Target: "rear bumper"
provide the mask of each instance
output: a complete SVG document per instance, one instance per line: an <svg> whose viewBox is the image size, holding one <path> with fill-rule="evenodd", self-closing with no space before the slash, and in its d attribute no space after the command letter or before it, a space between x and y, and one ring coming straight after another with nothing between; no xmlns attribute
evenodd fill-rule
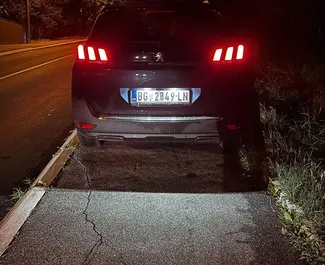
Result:
<svg viewBox="0 0 325 265"><path fill-rule="evenodd" d="M130 120L93 120L90 122L96 126L94 129L90 130L78 128L79 132L88 137L93 137L100 141L119 142L128 141L140 141L163 142L169 141L170 142L212 142L221 143L218 127L218 118L211 119L175 121L171 120L162 122L137 120L136 119Z"/></svg>
<svg viewBox="0 0 325 265"><path fill-rule="evenodd" d="M218 117L205 116L199 117L167 117L119 116L112 116L100 118L94 117L90 112L85 102L86 101L74 99L73 104L75 122L89 123L95 126L93 130L78 128L77 126L78 132L88 137L93 137L100 141L120 142L130 140L136 141L139 140L144 140L158 142L172 141L173 142L215 142L220 143L219 123L223 120Z"/></svg>

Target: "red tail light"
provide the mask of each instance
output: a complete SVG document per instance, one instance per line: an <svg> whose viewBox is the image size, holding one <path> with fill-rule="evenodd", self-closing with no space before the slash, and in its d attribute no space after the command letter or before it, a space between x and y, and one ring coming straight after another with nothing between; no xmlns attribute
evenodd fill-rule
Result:
<svg viewBox="0 0 325 265"><path fill-rule="evenodd" d="M220 62L225 61L242 60L244 57L244 45L239 45L236 47L231 46L226 48L225 49L221 48L216 49L214 54L213 61L215 61ZM235 57L234 55L235 53Z"/></svg>
<svg viewBox="0 0 325 265"><path fill-rule="evenodd" d="M78 48L78 57L79 61L83 61L98 62L105 62L109 61L108 54L106 50L102 48L97 48L90 46L83 45L79 45Z"/></svg>

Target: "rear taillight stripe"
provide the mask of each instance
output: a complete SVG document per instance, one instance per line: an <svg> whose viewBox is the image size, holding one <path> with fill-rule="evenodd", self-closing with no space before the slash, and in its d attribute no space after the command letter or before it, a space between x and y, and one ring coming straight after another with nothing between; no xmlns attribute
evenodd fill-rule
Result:
<svg viewBox="0 0 325 265"><path fill-rule="evenodd" d="M99 54L101 62L102 61L108 61L107 55L104 49L98 49Z"/></svg>
<svg viewBox="0 0 325 265"><path fill-rule="evenodd" d="M244 46L243 45L239 45L237 51L236 59L241 60L239 59L243 59L244 51Z"/></svg>
<svg viewBox="0 0 325 265"><path fill-rule="evenodd" d="M79 45L78 48L78 59L82 60L86 59L85 58L84 46L83 45Z"/></svg>
<svg viewBox="0 0 325 265"><path fill-rule="evenodd" d="M226 52L225 60L228 61L232 60L233 52L234 48L232 47L228 47L227 51Z"/></svg>
<svg viewBox="0 0 325 265"><path fill-rule="evenodd" d="M214 56L213 61L220 61L221 59L222 53L222 49L217 49L215 52Z"/></svg>
<svg viewBox="0 0 325 265"><path fill-rule="evenodd" d="M89 60L94 61L96 60L96 56L95 53L94 48L89 46L87 49L88 50L88 54Z"/></svg>

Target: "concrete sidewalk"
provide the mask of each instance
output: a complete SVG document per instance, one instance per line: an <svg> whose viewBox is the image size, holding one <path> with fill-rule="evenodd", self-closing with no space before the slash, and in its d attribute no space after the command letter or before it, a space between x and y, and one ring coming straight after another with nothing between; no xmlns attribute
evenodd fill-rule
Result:
<svg viewBox="0 0 325 265"><path fill-rule="evenodd" d="M71 265L90 264L173 264L254 265L299 265L304 264L292 250L285 237L281 233L281 226L273 209L270 197L261 192L211 194L149 193L94 191L79 191L55 189L47 192L23 227L7 252L0 259L0 264L6 265L35 264L67 264Z"/></svg>
<svg viewBox="0 0 325 265"><path fill-rule="evenodd" d="M23 52L29 51L46 48L69 44L74 43L81 42L85 40L85 38L76 38L72 39L65 39L57 40L45 41L27 44L23 44L5 45L0 45L0 56L8 55Z"/></svg>

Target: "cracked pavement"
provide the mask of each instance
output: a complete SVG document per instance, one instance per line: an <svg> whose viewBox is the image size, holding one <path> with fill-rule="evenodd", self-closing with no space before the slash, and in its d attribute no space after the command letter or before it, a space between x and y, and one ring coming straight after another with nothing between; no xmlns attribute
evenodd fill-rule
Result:
<svg viewBox="0 0 325 265"><path fill-rule="evenodd" d="M103 237L96 226L96 225L88 216L87 211L90 203L92 190L88 190L87 195L87 203L85 208L82 214L86 217L85 218L86 223L90 223L92 226L93 231L94 231L98 238L98 239L91 248L87 255L86 256L83 263L84 264L86 265L91 264L92 259L94 254L103 243ZM82 169L87 182L87 188L89 189L91 182L89 175L89 173L87 167L79 160L78 153L77 153L73 156L70 158L73 159L79 164Z"/></svg>
<svg viewBox="0 0 325 265"><path fill-rule="evenodd" d="M70 161L62 171L54 188L47 192L35 210L26 222L9 249L0 260L0 264L7 265L67 264L72 265L88 264L99 265L181 264L246 265L301 265L305 264L292 249L286 237L281 234L281 227L271 199L265 191L261 190L250 180L234 175L221 154L215 148L172 146L138 147L121 145L105 149L77 149Z"/></svg>
<svg viewBox="0 0 325 265"><path fill-rule="evenodd" d="M92 225L93 231L97 234L98 238L98 239L92 247L87 255L84 260L83 264L91 264L92 255L96 252L103 242L103 238L101 234L97 230L96 225L93 221L88 218L87 210L90 202L91 196L91 191L88 191L87 198L87 204L85 209L83 212L86 222L90 223Z"/></svg>
<svg viewBox="0 0 325 265"><path fill-rule="evenodd" d="M114 192L92 191L90 196L88 191L54 190L47 192L35 211L25 224L9 250L0 260L0 264L7 265L34 264L67 264L72 265L88 264L101 265L114 264L118 265L145 264L175 264L179 265L200 264L259 265L263 264L288 265L298 265L303 264L297 255L293 253L286 239L281 233L281 229L276 214L272 211L269 197L263 193L195 194ZM87 204L87 222L83 213Z"/></svg>

